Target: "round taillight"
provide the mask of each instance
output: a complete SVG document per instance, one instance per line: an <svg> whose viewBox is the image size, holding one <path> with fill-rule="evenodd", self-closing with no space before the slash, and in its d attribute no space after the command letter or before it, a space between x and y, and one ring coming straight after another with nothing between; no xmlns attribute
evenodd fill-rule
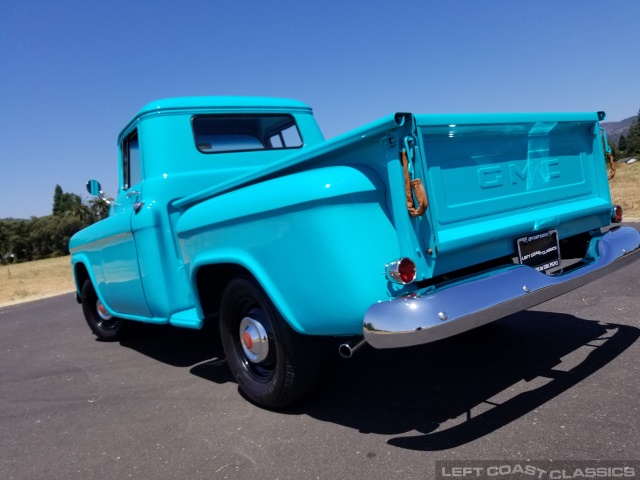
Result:
<svg viewBox="0 0 640 480"><path fill-rule="evenodd" d="M403 283L412 283L416 276L416 269L415 265L412 260L406 258L400 259L400 264L398 270L400 278Z"/></svg>
<svg viewBox="0 0 640 480"><path fill-rule="evenodd" d="M612 222L619 223L623 220L623 211L621 206L619 205L613 205L611 213L611 218Z"/></svg>
<svg viewBox="0 0 640 480"><path fill-rule="evenodd" d="M389 280L397 283L408 284L413 282L416 277L416 267L414 262L409 258L402 258L386 265L385 271L386 275Z"/></svg>

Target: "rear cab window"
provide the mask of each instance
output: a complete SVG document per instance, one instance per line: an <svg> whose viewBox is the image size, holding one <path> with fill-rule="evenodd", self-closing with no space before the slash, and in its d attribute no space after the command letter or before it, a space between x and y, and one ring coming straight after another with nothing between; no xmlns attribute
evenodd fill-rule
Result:
<svg viewBox="0 0 640 480"><path fill-rule="evenodd" d="M284 149L293 149L302 147L302 139L293 116L280 114L262 114L226 114L224 115L197 115L192 118L192 126L196 147L201 153L221 153L245 151Z"/></svg>

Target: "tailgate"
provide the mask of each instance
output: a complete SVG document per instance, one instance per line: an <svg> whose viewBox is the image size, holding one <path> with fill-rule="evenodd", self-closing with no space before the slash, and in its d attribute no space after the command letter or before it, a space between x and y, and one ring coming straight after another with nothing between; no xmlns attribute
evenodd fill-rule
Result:
<svg viewBox="0 0 640 480"><path fill-rule="evenodd" d="M598 113L554 114L416 115L416 122L423 159L418 167L425 179L434 238L439 254L445 254L471 247L479 253L478 261L514 254L515 238L526 233L552 229L557 229L561 238L607 225L610 211L610 198L598 125ZM448 267L461 266L460 258Z"/></svg>

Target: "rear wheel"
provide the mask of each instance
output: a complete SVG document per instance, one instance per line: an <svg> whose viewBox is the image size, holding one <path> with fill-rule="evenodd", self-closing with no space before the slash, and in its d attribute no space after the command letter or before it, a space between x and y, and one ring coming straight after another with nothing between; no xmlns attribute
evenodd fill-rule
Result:
<svg viewBox="0 0 640 480"><path fill-rule="evenodd" d="M107 341L118 341L122 336L126 321L120 318L111 316L106 310L104 306L99 299L90 280L86 280L82 289L82 307L85 319L92 331L100 340Z"/></svg>
<svg viewBox="0 0 640 480"><path fill-rule="evenodd" d="M269 408L283 408L301 399L313 389L317 380L318 366L314 339L297 333L285 321L259 286L252 279L239 277L232 280L223 294L220 316L221 338L229 366L241 389L245 395L258 405Z"/></svg>

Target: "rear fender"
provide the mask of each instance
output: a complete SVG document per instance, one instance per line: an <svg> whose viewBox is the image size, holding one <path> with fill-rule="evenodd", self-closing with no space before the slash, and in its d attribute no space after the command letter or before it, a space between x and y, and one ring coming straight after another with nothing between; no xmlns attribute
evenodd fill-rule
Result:
<svg viewBox="0 0 640 480"><path fill-rule="evenodd" d="M205 201L188 209L177 222L176 229L184 262L187 267L192 291L201 292L198 277L205 267L208 275L217 268L223 269L233 265L253 276L291 327L300 333L317 334L354 334L361 331L361 317L370 302L388 298L387 284L383 274L384 264L397 255L398 241L385 204L385 190L381 181L372 171L364 167L330 166L264 181ZM195 301L198 315L202 318L217 309L200 293ZM215 290L209 294L217 298L224 286L216 280L211 282Z"/></svg>

